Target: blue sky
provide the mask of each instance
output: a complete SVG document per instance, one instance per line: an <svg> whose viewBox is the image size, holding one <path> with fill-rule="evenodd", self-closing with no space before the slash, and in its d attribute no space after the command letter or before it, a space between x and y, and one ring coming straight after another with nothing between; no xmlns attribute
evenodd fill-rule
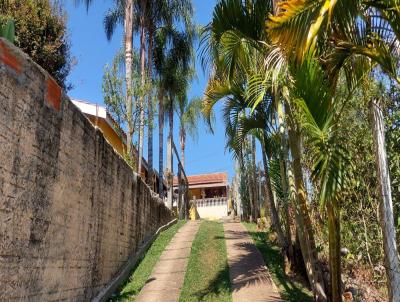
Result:
<svg viewBox="0 0 400 302"><path fill-rule="evenodd" d="M103 98L101 86L104 66L112 61L115 54L122 45L122 28L118 28L111 42L107 41L103 27L103 16L112 4L112 0L100 0L94 1L88 13L83 5L76 7L73 0L66 0L65 5L68 16L68 28L72 46L71 50L72 54L77 60L77 64L73 69L68 80L74 87L69 93L72 98L83 99L94 103L103 104ZM198 139L194 141L189 136L187 141L185 166L187 175L223 171L228 171L230 179L233 175L234 166L231 154L224 150L225 142L224 127L221 121L221 113L218 106L216 113L216 123L213 135L207 132L205 125L200 125ZM194 0L195 14L195 20L198 24L205 25L210 21L212 13L216 0ZM206 83L206 78L198 61L196 67L198 79L194 81L188 96L202 96ZM155 167L158 168L158 129L156 125L154 135L154 159ZM178 126L175 122L175 135L174 140L178 147ZM147 145L145 145L145 156L147 159ZM167 127L164 132L167 133Z"/></svg>

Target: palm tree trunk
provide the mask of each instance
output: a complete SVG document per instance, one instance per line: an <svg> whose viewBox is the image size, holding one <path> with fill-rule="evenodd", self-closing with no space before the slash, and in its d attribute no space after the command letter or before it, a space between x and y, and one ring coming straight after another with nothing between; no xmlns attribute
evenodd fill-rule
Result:
<svg viewBox="0 0 400 302"><path fill-rule="evenodd" d="M374 99L370 101L370 107L373 136L375 156L377 174L379 191L382 201L380 204L380 223L383 235L383 242L385 257L385 263L389 296L389 300L392 302L400 302L400 277L399 256L396 244L396 235L394 222L393 205L392 201L390 177L388 168L387 157L385 146L385 133L383 113L377 100Z"/></svg>
<svg viewBox="0 0 400 302"><path fill-rule="evenodd" d="M288 147L287 143L286 132L285 115L282 101L278 99L277 104L277 111L279 126L279 130L281 138L281 148L280 153L281 157L280 164L281 182L284 195L284 204L286 231L286 239L288 246L288 256L290 263L288 263L288 269L290 269L291 263L295 262L291 234L291 229L292 221L290 216L289 207L290 201L291 199L289 195L288 184L287 170L288 162Z"/></svg>
<svg viewBox="0 0 400 302"><path fill-rule="evenodd" d="M252 146L251 152L252 168L252 184L251 189L253 192L253 207L254 205L253 212L253 216L256 222L260 216L259 207L259 203L257 191L257 184L256 179L257 181L256 172L256 145L255 138L256 137L252 136L252 142L251 146Z"/></svg>
<svg viewBox="0 0 400 302"><path fill-rule="evenodd" d="M340 302L342 301L341 286L341 266L340 243L340 211L338 205L336 201L332 201L327 204L328 227L329 239L329 262L331 281L331 301Z"/></svg>
<svg viewBox="0 0 400 302"><path fill-rule="evenodd" d="M271 218L272 227L277 234L280 247L286 249L287 245L283 231L281 225L279 217L274 200L272 190L270 178L269 174L268 161L267 157L266 152L265 142L262 143L263 147L262 154L263 162L265 177L265 193L267 202L270 206Z"/></svg>
<svg viewBox="0 0 400 302"><path fill-rule="evenodd" d="M303 174L301 164L300 139L300 132L289 127L288 131L289 137L289 144L293 160L293 174L296 191L296 199L297 203L296 210L296 221L298 225L297 229L300 241L301 249L307 274L313 293L315 301L320 302L327 302L327 297L325 291L325 286L323 278L323 275L318 262L318 258L311 221L307 205L307 197L303 179Z"/></svg>
<svg viewBox="0 0 400 302"><path fill-rule="evenodd" d="M164 138L163 134L164 126L164 117L163 90L160 88L158 92L159 112L158 111L159 132L159 189L158 187L159 193L159 197L163 200L164 196L163 179L163 156L164 148L163 150L164 144Z"/></svg>
<svg viewBox="0 0 400 302"><path fill-rule="evenodd" d="M183 168L185 167L185 148L186 136L186 132L184 127L181 123L180 130L180 142L181 152L181 156L180 160Z"/></svg>
<svg viewBox="0 0 400 302"><path fill-rule="evenodd" d="M126 92L126 96L127 120L127 125L128 129L127 134L127 154L130 159L132 159L132 149L131 151L132 143L133 128L132 109L132 67L133 29L133 0L127 0L125 4L125 17L124 22L125 42L125 70Z"/></svg>
<svg viewBox="0 0 400 302"><path fill-rule="evenodd" d="M167 171L168 195L167 206L171 209L172 209L173 203L173 152L172 148L173 140L173 109L172 98L170 98L170 102L171 102L168 109L169 123L168 145L167 148Z"/></svg>
<svg viewBox="0 0 400 302"><path fill-rule="evenodd" d="M147 181L150 187L154 190L153 177L153 119L154 119L152 94L149 94L148 99L148 179ZM152 62L153 40L153 36L154 32L150 24L149 26L148 35L149 42L148 43L148 80L152 82L152 68L153 60Z"/></svg>
<svg viewBox="0 0 400 302"><path fill-rule="evenodd" d="M139 130L138 163L138 174L141 175L142 169L143 146L144 136L144 90L146 83L145 56L145 47L146 43L145 38L145 31L146 23L145 25L146 4L146 0L141 0L142 10L142 14L140 17L140 60L141 78L142 94L140 97L140 101L139 108L140 112L139 125Z"/></svg>

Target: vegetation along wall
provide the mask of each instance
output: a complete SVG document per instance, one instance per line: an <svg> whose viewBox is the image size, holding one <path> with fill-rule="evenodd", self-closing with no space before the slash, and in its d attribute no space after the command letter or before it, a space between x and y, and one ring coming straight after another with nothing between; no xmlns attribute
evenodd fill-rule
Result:
<svg viewBox="0 0 400 302"><path fill-rule="evenodd" d="M116 275L126 262L130 254L134 253L143 241L150 236L162 225L170 221L173 215L157 198L153 197L151 191L104 139L100 131L95 129L83 115L69 100L51 77L17 48L0 39L0 300L35 301L63 300L74 301L86 301L91 299Z"/></svg>

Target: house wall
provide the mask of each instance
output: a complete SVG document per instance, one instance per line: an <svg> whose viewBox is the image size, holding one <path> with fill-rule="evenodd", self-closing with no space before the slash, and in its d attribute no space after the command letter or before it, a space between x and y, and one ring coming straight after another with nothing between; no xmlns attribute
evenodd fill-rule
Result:
<svg viewBox="0 0 400 302"><path fill-rule="evenodd" d="M51 77L15 47L0 39L0 301L89 301L119 272L131 254L135 253L139 245L162 225L170 221L174 216L151 192L107 142L100 131L95 129L79 110L71 103Z"/></svg>
<svg viewBox="0 0 400 302"><path fill-rule="evenodd" d="M100 129L106 139L122 157L126 150L126 147L124 143L123 143L121 139L115 131L105 120L99 118L96 122L96 117L94 117L90 116L89 119L92 123L95 126L97 122L97 125Z"/></svg>
<svg viewBox="0 0 400 302"><path fill-rule="evenodd" d="M196 207L198 214L201 219L219 219L223 217L228 215L228 205L226 204L224 205L212 206L208 206L202 207L198 206Z"/></svg>

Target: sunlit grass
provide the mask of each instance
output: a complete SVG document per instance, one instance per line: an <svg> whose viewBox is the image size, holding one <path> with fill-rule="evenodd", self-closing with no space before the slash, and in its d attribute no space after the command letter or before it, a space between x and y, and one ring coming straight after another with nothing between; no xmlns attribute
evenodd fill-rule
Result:
<svg viewBox="0 0 400 302"><path fill-rule="evenodd" d="M231 302L231 290L229 278L229 272L223 226L220 222L204 221L201 225L192 245L192 249L186 273L183 287L181 291L180 300L182 302L208 301L223 302Z"/></svg>

